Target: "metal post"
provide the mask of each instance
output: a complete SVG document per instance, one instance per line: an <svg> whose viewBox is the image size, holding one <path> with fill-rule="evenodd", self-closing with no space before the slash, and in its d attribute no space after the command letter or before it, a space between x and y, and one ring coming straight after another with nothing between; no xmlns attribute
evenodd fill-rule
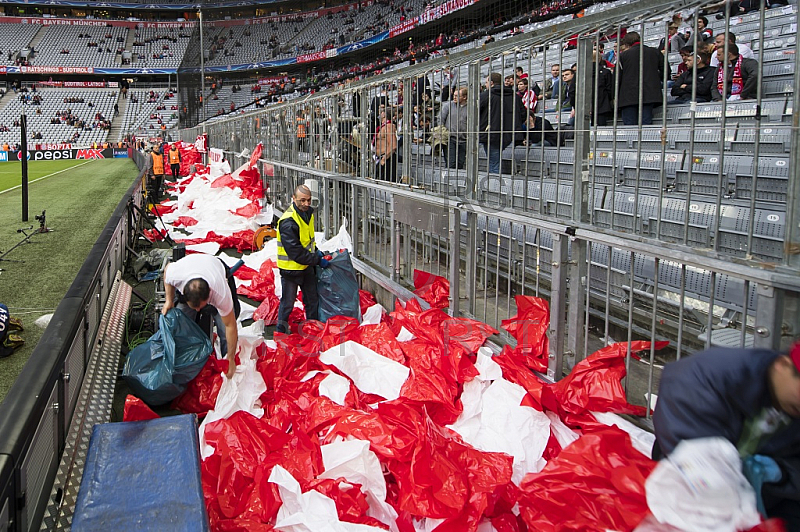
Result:
<svg viewBox="0 0 800 532"><path fill-rule="evenodd" d="M466 174L466 180L465 199L477 199L478 169L478 163L477 156L479 147L478 142L479 113L478 104L481 86L480 71L480 65L473 62L469 64L468 85L467 143Z"/></svg>
<svg viewBox="0 0 800 532"><path fill-rule="evenodd" d="M578 39L578 65L574 124L575 138L573 177L572 219L575 224L587 223L589 219L588 213L589 155L590 140L589 129L591 125L593 79L597 74L597 66L593 58L593 38L588 36ZM575 355L575 362L582 360L585 355L583 336L586 318L585 309L586 293L584 285L588 276L586 241L573 239L571 246L572 255L569 262L568 275L572 282L569 289L567 350Z"/></svg>
<svg viewBox="0 0 800 532"><path fill-rule="evenodd" d="M754 331L754 347L779 350L782 332L782 325L784 294L783 290L759 284L756 289L756 319Z"/></svg>
<svg viewBox="0 0 800 532"><path fill-rule="evenodd" d="M27 118L23 111L20 119L21 133L21 148L20 153L22 180L22 221L28 221L29 216L28 211L28 162L27 157L28 153L27 136Z"/></svg>
<svg viewBox="0 0 800 532"><path fill-rule="evenodd" d="M800 179L788 179L786 214L786 235L784 251L784 263L794 268L800 268L800 225L796 222L800 214ZM794 112L792 116L791 145L789 168L797 169L800 164L800 113L797 112L800 107L800 90L796 90L800 85L800 54L795 54L794 83L795 89L791 98ZM758 51L763 55L763 48Z"/></svg>
<svg viewBox="0 0 800 532"><path fill-rule="evenodd" d="M199 21L200 43L201 80L201 106L202 128L204 134L206 131L206 112L205 79L204 56L203 18L202 8L198 10Z"/></svg>
<svg viewBox="0 0 800 532"><path fill-rule="evenodd" d="M547 376L553 380L558 380L562 377L563 369L563 357L566 333L566 325L565 321L567 278L569 274L568 268L563 267L567 264L568 248L568 240L564 235L553 234L552 269L552 284L549 333L550 343L550 352L548 358Z"/></svg>
<svg viewBox="0 0 800 532"><path fill-rule="evenodd" d="M456 208L450 209L450 239L449 243L450 263L450 270L449 274L450 280L450 312L451 316L456 317L460 314L459 308L460 290L460 260L461 240L460 236L461 230L461 211Z"/></svg>

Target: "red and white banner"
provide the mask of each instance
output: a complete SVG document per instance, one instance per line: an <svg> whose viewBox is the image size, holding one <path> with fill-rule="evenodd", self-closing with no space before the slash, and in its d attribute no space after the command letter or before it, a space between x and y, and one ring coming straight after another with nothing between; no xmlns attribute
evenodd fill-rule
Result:
<svg viewBox="0 0 800 532"><path fill-rule="evenodd" d="M308 54L304 54L297 56L297 62L300 63L309 62L324 59L328 57L327 50L323 51L320 51ZM337 50L333 49L334 53Z"/></svg>
<svg viewBox="0 0 800 532"><path fill-rule="evenodd" d="M20 66L20 72L24 74L93 74L95 70L91 67L78 67L56 66Z"/></svg>
<svg viewBox="0 0 800 532"><path fill-rule="evenodd" d="M195 147L199 153L207 153L208 140L208 136L205 132L204 134L198 136L195 143Z"/></svg>
<svg viewBox="0 0 800 532"><path fill-rule="evenodd" d="M194 21L176 22L152 22L120 20L101 20L57 18L0 16L0 23L32 24L48 26L59 25L101 27L152 28L173 28L177 29L192 28L198 23ZM245 21L239 21L241 25Z"/></svg>
<svg viewBox="0 0 800 532"><path fill-rule="evenodd" d="M259 78L258 80L258 84L261 85L269 85L278 84L283 80L283 76L273 76L271 77Z"/></svg>
<svg viewBox="0 0 800 532"><path fill-rule="evenodd" d="M40 86L47 87L57 87L80 88L104 88L110 85L105 82L99 81L44 81L36 83Z"/></svg>
<svg viewBox="0 0 800 532"><path fill-rule="evenodd" d="M435 7L428 9L419 16L419 24L421 25L443 17L461 9L468 7L476 3L479 0L449 0Z"/></svg>
<svg viewBox="0 0 800 532"><path fill-rule="evenodd" d="M221 163L224 157L224 153L221 149L211 148L209 151L208 159L210 164L217 164Z"/></svg>
<svg viewBox="0 0 800 532"><path fill-rule="evenodd" d="M34 149L41 150L57 150L72 149L72 143L54 144L50 144L44 143L42 144L36 144Z"/></svg>
<svg viewBox="0 0 800 532"><path fill-rule="evenodd" d="M7 67L5 66L0 66L0 74L6 74L7 72Z"/></svg>
<svg viewBox="0 0 800 532"><path fill-rule="evenodd" d="M406 32L412 29L417 26L419 19L420 18L415 16L401 23L396 25L390 29L390 38Z"/></svg>

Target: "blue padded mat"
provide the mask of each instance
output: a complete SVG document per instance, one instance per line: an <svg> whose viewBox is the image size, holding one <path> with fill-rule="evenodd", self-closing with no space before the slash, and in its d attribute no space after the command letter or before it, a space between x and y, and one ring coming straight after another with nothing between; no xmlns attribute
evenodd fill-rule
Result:
<svg viewBox="0 0 800 532"><path fill-rule="evenodd" d="M126 530L149 531L208 531L208 524L200 477L199 446L196 417L190 414L144 421L94 425L84 471L72 523L72 530L76 532Z"/></svg>

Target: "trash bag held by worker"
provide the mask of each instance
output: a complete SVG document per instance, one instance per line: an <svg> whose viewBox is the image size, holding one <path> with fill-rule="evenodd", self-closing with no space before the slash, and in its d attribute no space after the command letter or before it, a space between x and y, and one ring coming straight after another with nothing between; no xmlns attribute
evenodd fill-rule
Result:
<svg viewBox="0 0 800 532"><path fill-rule="evenodd" d="M359 286L351 260L349 252L345 249L330 253L329 264L327 268L317 268L317 288L319 300L319 320L325 322L330 318L338 315L356 318L361 321Z"/></svg>
<svg viewBox="0 0 800 532"><path fill-rule="evenodd" d="M128 354L122 374L134 394L150 405L161 405L173 400L185 390L187 384L201 371L213 349L211 341L198 325L178 309L173 308L165 315L159 315L159 330L145 342L137 347Z"/></svg>

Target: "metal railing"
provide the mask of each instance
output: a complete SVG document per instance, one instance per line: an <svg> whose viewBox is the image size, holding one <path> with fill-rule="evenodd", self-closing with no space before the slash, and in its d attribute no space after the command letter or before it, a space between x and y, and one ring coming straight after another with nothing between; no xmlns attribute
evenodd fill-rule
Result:
<svg viewBox="0 0 800 532"><path fill-rule="evenodd" d="M712 345L781 348L799 334L798 200L798 93L784 88L800 84L791 26L796 23L796 6L725 17L713 30L719 35L738 28L737 43L749 42L759 57L755 93L704 104L698 92L700 67L691 69L691 103L675 103L670 93L678 55L654 52L661 38L669 44L672 13L696 11L699 1L656 2L647 0L598 10L581 18L543 26L474 51L413 65L394 72L206 126L210 145L235 153L264 142L260 170L278 209L288 204L294 185L311 182L325 228L330 234L347 218L358 258L394 281L411 286L414 269L423 269L450 279L450 313L476 317L497 328L516 313L514 295L537 295L550 301L551 313L548 378L559 379L571 365L610 341L669 340L672 347L646 355L642 364L629 357L628 400L641 405L657 388L662 364ZM538 100L527 94L505 98L499 85L519 67L545 94L552 64L568 70L574 64L575 86ZM598 52L619 49L610 83ZM700 53L702 27L696 13L689 24L692 48ZM467 91L464 99L448 105L455 89ZM182 130L183 139L193 141L200 129ZM640 34L634 43L622 36L624 30ZM443 117L444 107L451 116L466 111L461 121ZM732 83L724 76L719 92L730 91ZM723 60L723 75L735 67ZM720 54L733 50L729 39Z"/></svg>
<svg viewBox="0 0 800 532"><path fill-rule="evenodd" d="M103 230L22 371L0 406L0 532L39 530L56 472L65 444L66 434L76 408L78 396L93 348L97 345L100 323L117 272L122 270L129 251L131 228L135 222L128 205L129 201L141 206L141 174L124 196Z"/></svg>

